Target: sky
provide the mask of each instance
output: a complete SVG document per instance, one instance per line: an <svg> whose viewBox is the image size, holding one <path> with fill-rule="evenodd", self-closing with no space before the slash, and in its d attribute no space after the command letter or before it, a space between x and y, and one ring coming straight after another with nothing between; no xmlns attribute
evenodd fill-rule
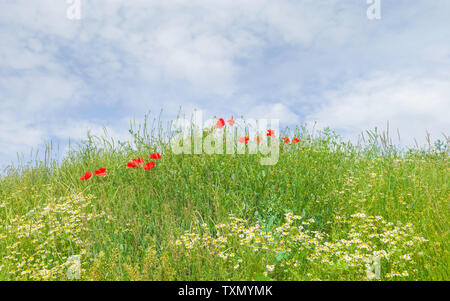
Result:
<svg viewBox="0 0 450 301"><path fill-rule="evenodd" d="M121 140L127 140L130 119L143 120L144 114L150 111L156 115L162 110L163 119L174 119L181 108L187 115L195 109L202 111L206 117L276 118L286 126L316 123L316 128L330 127L347 139L355 139L362 131L376 127L385 128L388 121L391 130L399 130L403 143L411 143L414 139L423 144L428 131L434 140L450 133L450 4L449 0L380 0L380 19L369 19L367 11L371 5L367 0L154 0L81 0L80 20L67 13L75 0L0 0L0 165L4 167L16 158L18 153L27 154L51 140L65 148L69 139L76 141L86 138L87 129L101 135L104 126L110 135Z"/></svg>

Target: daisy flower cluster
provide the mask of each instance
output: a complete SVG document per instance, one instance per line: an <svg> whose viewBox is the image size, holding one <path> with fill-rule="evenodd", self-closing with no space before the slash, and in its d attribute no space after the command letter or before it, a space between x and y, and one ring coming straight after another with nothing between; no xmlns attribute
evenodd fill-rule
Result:
<svg viewBox="0 0 450 301"><path fill-rule="evenodd" d="M304 279L316 280L320 278L324 280L335 271L345 271L355 279L366 280L408 277L417 271L414 259L419 245L427 241L423 238L415 235L412 224L402 225L399 221L395 224L388 222L381 216L368 216L364 213L360 212L347 217L336 216L335 220L327 222L341 230L328 233L315 230L317 225L314 218L306 219L291 213L285 213L285 220L283 224L269 229L260 222L250 225L248 221L230 215L229 222L216 225L215 231L211 232L204 227L194 228L195 232L186 232L172 243L180 248L189 256L196 256L199 252L216 256L218 261L223 261L227 263L230 269L253 269L254 273L261 273L266 277L279 280L288 279L293 274L297 275L306 268L309 272ZM373 262L380 262L381 275L375 275L372 271ZM344 233L339 236L333 233Z"/></svg>
<svg viewBox="0 0 450 301"><path fill-rule="evenodd" d="M82 259L86 252L88 245L86 234L88 225L90 221L104 215L104 212L95 213L91 203L94 196L90 195L75 194L68 197L63 197L59 199L51 199L46 203L31 210L26 214L13 216L11 220L6 223L0 225L0 248L5 249L7 255L2 258L1 269L9 274L10 278L16 280L61 280L67 278L67 268L73 268L74 262L72 258L79 258L74 264L80 264L81 272L84 272Z"/></svg>
<svg viewBox="0 0 450 301"><path fill-rule="evenodd" d="M339 269L345 269L361 275L366 275L369 280L375 278L373 272L368 273L377 260L380 264L380 275L376 278L385 280L392 278L407 277L417 272L416 263L415 259L418 255L418 251L422 243L427 242L423 237L417 236L411 223L403 224L398 220L395 224L386 220L381 216L370 216L362 212L354 214L347 218L336 216L334 222L341 229L345 229L343 237L336 237L332 242L323 242L316 247L314 252L307 259L316 265L322 263L331 266L335 266Z"/></svg>

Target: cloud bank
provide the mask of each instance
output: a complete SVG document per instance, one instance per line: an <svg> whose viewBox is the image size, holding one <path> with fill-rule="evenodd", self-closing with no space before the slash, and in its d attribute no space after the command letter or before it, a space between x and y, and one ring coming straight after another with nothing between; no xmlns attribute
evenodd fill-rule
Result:
<svg viewBox="0 0 450 301"><path fill-rule="evenodd" d="M382 19L375 21L366 19L367 3L361 0L337 1L252 0L248 1L218 0L131 1L115 0L82 1L80 21L68 20L66 13L69 6L65 1L0 1L0 148L1 166L14 159L16 152L27 152L49 138L63 144L69 139L81 139L88 128L101 134L104 125L115 137L126 138L129 118L141 119L148 109L157 114L162 108L164 119L174 118L180 107L187 113L199 108L211 116L240 116L256 118L279 118L284 126L317 121L320 126L330 126L349 138L353 138L361 131L390 122L391 128L398 128L404 141L409 143L414 137L423 142L427 130L436 137L449 130L450 94L448 81L450 66L450 43L446 37L450 36L450 2L445 0L427 1L382 1Z"/></svg>

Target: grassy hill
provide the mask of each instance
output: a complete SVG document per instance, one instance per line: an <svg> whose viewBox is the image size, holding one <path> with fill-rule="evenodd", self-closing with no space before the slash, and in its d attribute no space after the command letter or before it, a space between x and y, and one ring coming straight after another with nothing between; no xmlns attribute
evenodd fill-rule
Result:
<svg viewBox="0 0 450 301"><path fill-rule="evenodd" d="M374 136L362 146L344 143L329 130L313 136L303 128L294 129L288 137L301 139L298 143L284 143L280 136L280 155L277 165L264 166L259 163L260 155L175 155L166 139L172 135L157 125L150 133L132 128L133 143L117 143L111 139L92 137L69 152L62 162L44 160L24 168L10 169L0 182L0 280L64 279L98 280L258 280L448 280L449 262L448 233L449 229L448 145L400 151ZM155 163L154 169L145 170L142 165L128 169L126 163L138 158ZM105 167L107 175L93 175L85 181L80 180L87 170L93 172ZM161 153L161 159L149 159L151 153Z"/></svg>

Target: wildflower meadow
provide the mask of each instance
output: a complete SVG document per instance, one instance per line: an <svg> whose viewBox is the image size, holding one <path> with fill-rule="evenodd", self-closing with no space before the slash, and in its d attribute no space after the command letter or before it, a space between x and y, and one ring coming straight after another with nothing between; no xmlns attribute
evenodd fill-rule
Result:
<svg viewBox="0 0 450 301"><path fill-rule="evenodd" d="M116 141L110 137L87 136L86 140L71 148L62 159L54 159L48 146L44 158L17 166L11 164L0 181L0 280L301 280L355 280L378 281L421 280L449 280L449 190L448 141L438 141L422 148L402 148L394 146L386 135L368 130L360 144L345 141L329 129L313 132L302 126L292 129L267 129L259 133L236 136L236 144L246 148L252 143L261 144L274 140L279 148L277 164L260 165L261 153L247 154L182 154L174 153L171 146L175 133L158 120L150 127L146 120L142 126L130 125L130 142ZM218 131L231 131L238 125L233 118L218 118L216 125L197 134L203 137ZM193 139L193 132L185 136L185 140Z"/></svg>

